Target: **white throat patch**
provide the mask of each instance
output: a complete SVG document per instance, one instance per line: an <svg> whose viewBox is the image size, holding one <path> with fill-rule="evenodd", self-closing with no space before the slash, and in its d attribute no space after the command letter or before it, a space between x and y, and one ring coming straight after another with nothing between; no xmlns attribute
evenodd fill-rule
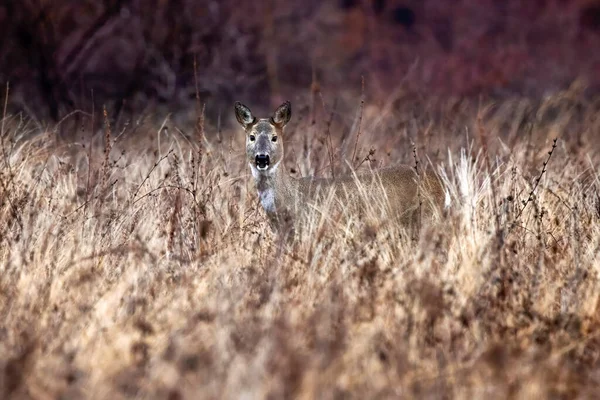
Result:
<svg viewBox="0 0 600 400"><path fill-rule="evenodd" d="M260 201L262 205L266 212L270 212L271 213L276 212L274 192L274 188L268 188L267 190L261 191L258 192Z"/></svg>
<svg viewBox="0 0 600 400"><path fill-rule="evenodd" d="M262 206L267 213L272 213L276 212L275 195L275 188L271 185L275 182L269 182L266 189L262 190L258 190L259 199ZM280 161L278 161L266 170L259 170L253 163L249 163L253 177L258 182L263 179L274 176L278 169Z"/></svg>
<svg viewBox="0 0 600 400"><path fill-rule="evenodd" d="M282 160L280 160L272 166L265 170L259 170L253 163L249 163L250 169L251 167L251 172L254 179L258 179L262 176L271 176L275 174L281 161Z"/></svg>

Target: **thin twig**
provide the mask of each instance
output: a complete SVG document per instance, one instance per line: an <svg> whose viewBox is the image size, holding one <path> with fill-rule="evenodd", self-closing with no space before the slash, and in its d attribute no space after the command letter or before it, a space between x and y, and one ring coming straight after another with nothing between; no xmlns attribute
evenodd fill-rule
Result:
<svg viewBox="0 0 600 400"><path fill-rule="evenodd" d="M157 161L154 164L142 182L136 189L132 197L132 204L136 203L136 198L137 194L141 188L149 178L152 173L162 161L163 161L173 152L172 148L167 154L163 156Z"/></svg>
<svg viewBox="0 0 600 400"><path fill-rule="evenodd" d="M92 159L93 155L94 124L95 120L95 115L94 94L93 89L91 90L92 102L91 122L90 135L90 140L88 148L88 163L86 183L85 199L83 204L84 208L84 216L88 215L87 214L87 207L89 203L90 199L91 172L93 163ZM82 223L82 236L83 238L85 224Z"/></svg>
<svg viewBox="0 0 600 400"><path fill-rule="evenodd" d="M310 90L311 95L310 106L310 124L311 126L316 124L316 111L315 102L316 104L315 98L317 93L320 93L320 87L318 82L314 58L314 56L311 63L312 71L312 80Z"/></svg>
<svg viewBox="0 0 600 400"><path fill-rule="evenodd" d="M413 141L412 145L413 151L413 155L415 162L415 167L414 167L418 182L417 187L418 208L418 212L417 231L420 232L421 228L422 209L421 186L421 176L419 167L419 163L416 150L416 145Z"/></svg>
<svg viewBox="0 0 600 400"><path fill-rule="evenodd" d="M514 220L513 224L520 218L527 206L533 199L536 190L544 174L547 170L547 166L555 149L557 146L557 138L554 138L551 150L548 152L548 156L546 160L543 164L543 167L538 177L534 181L534 185L528 196L527 200L523 202L523 206L522 207L517 214Z"/></svg>
<svg viewBox="0 0 600 400"><path fill-rule="evenodd" d="M102 174L101 187L103 188L108 179L108 173L110 165L110 153L112 149L112 138L110 122L107 110L105 105L103 111L104 120L105 124L105 136L104 157L104 161L103 165Z"/></svg>
<svg viewBox="0 0 600 400"><path fill-rule="evenodd" d="M6 86L5 99L4 103L2 120L1 124L0 139L1 140L0 145L2 148L3 157L10 174L12 177L12 171L9 159L4 145L5 127L5 123L8 104L9 90L9 83L7 82Z"/></svg>
<svg viewBox="0 0 600 400"><path fill-rule="evenodd" d="M334 157L333 145L330 131L331 125L334 117L337 104L337 98L335 98L333 106L330 115L326 125L326 142L331 170L332 178L335 178L334 163L335 158ZM321 98L324 111L325 109L325 103L321 94Z"/></svg>
<svg viewBox="0 0 600 400"><path fill-rule="evenodd" d="M364 76L362 76L361 79L361 98L358 124L357 133L354 146L351 162L354 163L356 160L356 155L358 143L362 132L362 124L364 104L365 103L364 94Z"/></svg>
<svg viewBox="0 0 600 400"><path fill-rule="evenodd" d="M354 169L356 170L357 169L364 163L367 161L374 161L376 160L372 159L372 156L374 156L376 151L374 148L371 148L368 153Z"/></svg>

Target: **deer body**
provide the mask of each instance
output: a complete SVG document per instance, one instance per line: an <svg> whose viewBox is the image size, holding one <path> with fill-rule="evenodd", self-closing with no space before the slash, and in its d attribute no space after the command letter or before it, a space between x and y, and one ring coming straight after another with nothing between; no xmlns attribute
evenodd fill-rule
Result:
<svg viewBox="0 0 600 400"><path fill-rule="evenodd" d="M288 175L283 164L283 144L281 138L284 128L291 116L291 104L287 102L280 106L270 118L256 119L247 107L238 102L235 106L236 118L246 132L246 149L247 157L256 185L260 202L268 217L272 228L278 232L288 232L300 231L308 216L321 211L326 203L327 211L338 210L361 214L366 207L372 206L388 215L381 215L382 219L392 219L405 226L414 228L420 219L420 211L428 218L435 207L442 204L444 197L443 186L437 177L430 173L422 173L420 177L412 167L405 165L354 175L337 178L318 178L308 177L296 179Z"/></svg>

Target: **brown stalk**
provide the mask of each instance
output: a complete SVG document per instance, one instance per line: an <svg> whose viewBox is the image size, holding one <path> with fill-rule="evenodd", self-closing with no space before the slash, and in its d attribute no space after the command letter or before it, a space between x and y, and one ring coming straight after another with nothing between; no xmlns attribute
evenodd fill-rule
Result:
<svg viewBox="0 0 600 400"><path fill-rule="evenodd" d="M362 132L362 124L364 104L365 103L364 94L364 76L362 76L361 79L361 96L359 118L357 132L355 140L353 152L351 161L355 164L358 143Z"/></svg>

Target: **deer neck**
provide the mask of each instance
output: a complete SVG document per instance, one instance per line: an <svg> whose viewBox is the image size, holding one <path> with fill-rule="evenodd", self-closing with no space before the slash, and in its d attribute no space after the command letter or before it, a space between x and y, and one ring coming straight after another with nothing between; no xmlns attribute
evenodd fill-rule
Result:
<svg viewBox="0 0 600 400"><path fill-rule="evenodd" d="M254 164L250 164L253 177L255 182L261 204L267 213L277 213L284 204L284 200L283 197L289 185L289 177L285 172L280 160L266 171L259 171Z"/></svg>

